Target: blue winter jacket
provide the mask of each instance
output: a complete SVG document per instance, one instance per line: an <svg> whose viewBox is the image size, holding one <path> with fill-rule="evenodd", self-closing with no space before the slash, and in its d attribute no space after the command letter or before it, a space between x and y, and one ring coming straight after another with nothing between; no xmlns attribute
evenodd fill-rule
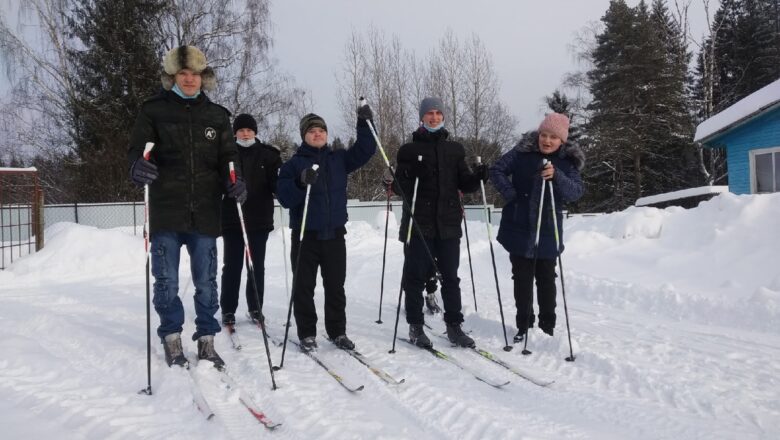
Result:
<svg viewBox="0 0 780 440"><path fill-rule="evenodd" d="M305 230L316 232L317 239L331 239L338 235L343 235L343 228L348 219L347 212L347 180L348 174L358 169L369 161L376 150L376 143L367 125L358 124L356 141L351 148L334 150L328 145L318 149L310 146L303 142L292 157L281 166L277 183L277 198L282 206L290 210L290 226L293 230L300 231L306 188L300 181L301 172L315 164L319 165L317 181L312 185Z"/></svg>
<svg viewBox="0 0 780 440"><path fill-rule="evenodd" d="M497 162L490 167L490 180L507 202L502 211L500 226L497 239L510 254L533 258L542 181L540 174L543 158L551 161L556 170L552 180L556 213L560 242L560 252L564 248L562 240L562 211L565 203L578 200L584 194L584 186L579 172L584 165L584 155L576 144L569 142L563 144L559 150L549 155L541 154L538 145L538 132L532 132L525 135L516 147L502 156ZM555 259L560 253L556 247L549 189L547 184L545 191L539 246L537 257L543 259Z"/></svg>

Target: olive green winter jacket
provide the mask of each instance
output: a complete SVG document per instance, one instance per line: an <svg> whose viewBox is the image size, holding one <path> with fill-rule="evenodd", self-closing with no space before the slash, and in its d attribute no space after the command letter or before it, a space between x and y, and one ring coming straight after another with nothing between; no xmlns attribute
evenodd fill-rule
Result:
<svg viewBox="0 0 780 440"><path fill-rule="evenodd" d="M237 150L229 120L230 113L223 107L210 101L204 93L191 100L184 100L171 91L162 91L160 94L145 101L137 118L131 135L128 156L130 170L137 159L142 156L146 142L154 142L150 160L158 167L159 176L150 186L150 231L194 232L217 237L220 233L220 206L229 176L228 163L237 160Z"/></svg>

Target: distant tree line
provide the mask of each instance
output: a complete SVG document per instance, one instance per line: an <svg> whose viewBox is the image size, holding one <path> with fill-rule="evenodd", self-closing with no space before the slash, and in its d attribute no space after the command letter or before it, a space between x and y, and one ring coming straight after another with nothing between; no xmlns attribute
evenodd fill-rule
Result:
<svg viewBox="0 0 780 440"><path fill-rule="evenodd" d="M130 184L125 157L132 125L143 101L160 90L161 59L166 50L184 44L192 44L202 49L217 72L218 88L211 98L235 113L250 112L259 120L261 136L284 144L294 124L291 115L298 110L302 93L293 86L291 78L277 71L268 56L269 44L269 0L128 0L124 1L98 0L26 0L20 4L18 27L12 27L0 17L0 54L11 72L11 92L2 105L0 127L5 132L0 149L6 160L36 166L40 171L47 202L104 202L137 200L141 193ZM32 23L40 29L39 40L25 35L25 26Z"/></svg>
<svg viewBox="0 0 780 440"><path fill-rule="evenodd" d="M260 123L260 136L282 147L284 157L289 157L298 141L297 120L313 106L306 94L294 86L293 78L278 71L270 59L269 0L128 0L120 2L105 0L27 0L21 6L20 23L33 22L41 29L44 46L30 45L20 27L12 28L0 16L0 55L12 74L11 92L0 105L0 165L38 166L48 202L137 200L140 193L129 184L124 157L130 128L142 101L159 90L160 61L165 50L185 43L200 47L216 69L220 85L212 98L232 111L253 113ZM721 0L718 9L710 14L710 0L702 0L709 26L703 39L690 35L688 11L695 0L654 0L629 7L624 0L612 0L600 22L581 32L573 43L582 68L565 76L562 87L544 98L549 109L569 115L572 122L570 138L581 144L589 158L583 175L587 189L586 196L571 209L582 212L619 210L631 205L638 197L708 184L727 184L724 152L693 143L695 125L780 77L780 0ZM374 27L352 33L344 46L336 93L343 119L329 123L351 131L357 98L364 95L373 107L379 136L391 160L419 123L417 106L424 96L440 96L448 108L446 125L452 137L466 146L471 164L481 155L483 162L492 162L517 142L516 121L505 106L490 51L476 34L460 38L450 30L425 55L406 49L397 37ZM384 163L380 154L350 179L349 197L373 201L385 197L380 181ZM334 148L347 148L352 139L332 138ZM501 204L499 196L487 185L489 202Z"/></svg>

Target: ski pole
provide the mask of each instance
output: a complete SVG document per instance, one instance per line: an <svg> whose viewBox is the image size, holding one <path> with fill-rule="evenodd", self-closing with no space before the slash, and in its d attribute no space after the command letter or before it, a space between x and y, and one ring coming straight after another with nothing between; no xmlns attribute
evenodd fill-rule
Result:
<svg viewBox="0 0 780 440"><path fill-rule="evenodd" d="M396 316L394 328L393 342L392 347L389 353L395 353L395 346L400 315L401 300L403 295L403 288L406 270L402 269L402 274L398 297ZM410 245L412 226L411 218L413 218L416 202L417 194L419 183L419 177L416 177L413 192L412 204L410 211L410 219L407 231L407 236L404 247L405 255ZM418 162L422 162L422 155L418 155ZM426 241L422 238L423 243Z"/></svg>
<svg viewBox="0 0 780 440"><path fill-rule="evenodd" d="M296 282L298 278L298 271L300 267L300 261L304 236L309 201L311 189L311 184L307 184L306 192L304 202L303 216L302 217L299 238L298 249L296 257L296 263L293 269L293 274L292 291L290 298L285 328L285 334L282 347L283 347L279 366L274 366L273 369L277 371L283 368L284 357L286 352L286 343L288 339L293 303L296 291ZM315 171L319 168L319 165L314 164L311 169Z"/></svg>
<svg viewBox="0 0 780 440"><path fill-rule="evenodd" d="M279 206L280 210L281 234L283 245L283 256L285 275L285 285L287 297L289 300L290 293L290 289L288 280L289 276L287 259L286 240L285 236L286 232L286 227L284 219L284 209L280 204Z"/></svg>
<svg viewBox="0 0 780 440"><path fill-rule="evenodd" d="M459 193L464 226L465 230L465 234L467 246L467 250L469 265L471 280L474 303L475 308L475 312L478 313L476 297L475 284L474 280L472 259L470 249L470 243L468 231L467 220L465 211L465 207L463 201L463 194Z"/></svg>
<svg viewBox="0 0 780 440"><path fill-rule="evenodd" d="M536 267L538 256L538 249L539 245L543 205L546 185L544 179L542 179L541 192L538 212L537 225L534 246L531 281L531 294L527 303L528 315L528 320L524 337L524 346L521 353L524 355L528 355L532 353L531 351L527 349L528 337L528 329L530 325L530 317L533 312L533 286L536 275ZM542 169L547 163L547 159L542 159Z"/></svg>
<svg viewBox="0 0 780 440"><path fill-rule="evenodd" d="M555 241L556 241L556 248L558 252L558 263L560 272L562 292L566 322L567 332L570 351L570 356L565 358L566 361L571 362L575 360L572 347L568 313L565 294L565 287L560 244L560 240L558 228L553 187L552 181L548 180L550 188L549 190L553 220Z"/></svg>
<svg viewBox="0 0 780 440"><path fill-rule="evenodd" d="M383 251L382 268L380 286L380 293L379 314L378 319L376 322L377 324L381 324L384 322L381 320L383 297L384 284L386 261L386 255L388 236L388 232L389 214L391 210L391 189L389 185L386 189L387 194L387 198L386 217L384 233L384 242Z"/></svg>
<svg viewBox="0 0 780 440"><path fill-rule="evenodd" d="M498 301L503 332L502 331L505 341L505 347L502 349L507 352L511 351L513 347L509 345L506 333L506 329L500 290L494 251L492 241L491 225L488 210L484 182L480 178L480 183L483 206L490 250L493 269ZM477 156L477 163L481 165L481 157Z"/></svg>
<svg viewBox="0 0 780 440"><path fill-rule="evenodd" d="M149 198L149 186L147 183L144 187L144 242L146 257L145 273L146 281L146 307L147 353L147 387L138 392L141 394L152 395L151 380L151 334L150 301L150 266L151 254L150 245L149 222L150 207ZM143 154L143 159L147 161L150 159L150 154L154 144L153 142L146 142Z"/></svg>
<svg viewBox="0 0 780 440"><path fill-rule="evenodd" d="M256 281L253 260L246 229L241 203L236 199L236 206L240 222L245 248L245 255L247 263L247 268L254 292L254 297L262 317L262 307L260 304L259 295ZM277 389L275 381L273 369L271 360L267 334L264 323L260 326L262 332L272 384L272 391ZM233 161L229 162L229 174L230 182L235 184L237 179Z"/></svg>

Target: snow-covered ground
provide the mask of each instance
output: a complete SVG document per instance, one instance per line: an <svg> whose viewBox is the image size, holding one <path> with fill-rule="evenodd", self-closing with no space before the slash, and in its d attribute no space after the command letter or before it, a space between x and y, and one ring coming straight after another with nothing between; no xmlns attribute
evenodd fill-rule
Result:
<svg viewBox="0 0 780 440"><path fill-rule="evenodd" d="M146 383L144 256L142 239L121 230L104 230L63 223L48 228L46 249L21 259L0 274L0 320L4 328L0 352L0 424L3 438L129 439L316 438L345 439L549 439L572 438L617 439L780 439L780 194L753 196L721 195L693 210L636 208L609 215L569 219L566 224L566 249L563 262L575 363L565 361L569 348L560 289L557 328L552 339L534 329L529 346L534 354L523 357L519 347L505 353L486 230L478 221L469 225L479 312L475 313L464 241L461 268L465 324L479 344L517 368L556 380L549 388L541 388L436 337L436 346L495 378L512 383L497 390L421 350L399 341L396 354L389 354L403 249L396 239L397 225L391 227L381 326L377 324L384 215L374 225L359 221L348 225L348 333L371 361L405 383L396 387L387 386L363 366L320 340L321 353L333 360L339 370L363 383L366 389L352 395L291 345L282 370L275 374L279 388L273 392L260 332L245 321L237 326L245 349L234 352L224 332L217 335L217 346L239 388L282 425L276 432L265 431L238 402L238 391L221 386L205 362L194 370L217 416L208 422L193 405L187 373L166 368L160 344L152 344L152 397L136 394ZM277 229L268 242L265 312L280 337L289 297L286 293L281 234ZM514 310L510 266L505 251L495 244L504 311L511 339ZM185 334L193 332L192 288L185 251L181 267L182 294L188 317ZM278 364L282 349L271 347L274 364ZM194 357L194 344L185 339L185 350ZM443 325L434 317L428 321L439 329ZM407 333L403 318L398 332Z"/></svg>

